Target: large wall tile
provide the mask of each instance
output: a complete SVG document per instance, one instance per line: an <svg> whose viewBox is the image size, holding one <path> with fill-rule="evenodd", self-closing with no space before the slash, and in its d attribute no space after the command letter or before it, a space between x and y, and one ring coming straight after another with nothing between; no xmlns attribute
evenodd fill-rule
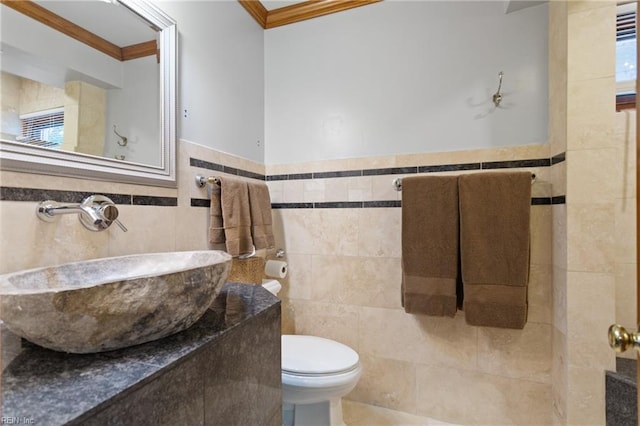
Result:
<svg viewBox="0 0 640 426"><path fill-rule="evenodd" d="M574 271L612 272L614 267L614 219L615 209L613 203L605 204L567 204L567 243L568 247L567 258L567 270Z"/></svg>
<svg viewBox="0 0 640 426"><path fill-rule="evenodd" d="M567 195L569 203L599 203L612 202L618 188L622 171L617 162L618 152L616 148L606 148L604 149L588 149L571 151L566 154L569 159L567 163Z"/></svg>
<svg viewBox="0 0 640 426"><path fill-rule="evenodd" d="M601 372L605 369L615 369L614 354L608 345L607 329L615 320L615 274L597 273L569 272L567 278L567 314L570 319L567 329L569 366L587 367Z"/></svg>
<svg viewBox="0 0 640 426"><path fill-rule="evenodd" d="M303 255L292 253L287 253L285 261L288 263L288 271L287 276L283 279L279 279L283 287L279 295L282 298L286 298L308 300L312 300L312 255Z"/></svg>
<svg viewBox="0 0 640 426"><path fill-rule="evenodd" d="M416 366L412 363L364 355L360 355L360 361L363 367L363 374L356 387L347 397L349 399L401 411L412 413L416 412Z"/></svg>
<svg viewBox="0 0 640 426"><path fill-rule="evenodd" d="M119 218L128 229L128 232L124 233L116 226L110 227L109 256L117 256L130 254L174 251L176 246L176 215L177 209L173 207L141 206L127 206L119 206L120 213Z"/></svg>
<svg viewBox="0 0 640 426"><path fill-rule="evenodd" d="M552 210L551 206L537 206L531 209L530 228L530 248L531 252L530 256L532 264L539 264L550 265L552 262L552 253L550 249L552 242L552 228L551 224Z"/></svg>
<svg viewBox="0 0 640 426"><path fill-rule="evenodd" d="M395 257L399 258L401 255L401 209L395 208L367 208L359 210L358 231L358 255L362 256L377 257Z"/></svg>
<svg viewBox="0 0 640 426"><path fill-rule="evenodd" d="M359 351L358 337L360 332L359 327L359 309L353 306L302 300L291 300L291 313L294 319L295 329L295 334L303 334L319 336L335 340L345 344L357 351Z"/></svg>
<svg viewBox="0 0 640 426"><path fill-rule="evenodd" d="M420 315L410 315L399 309L361 308L359 330L359 345L362 353L384 358L399 360L423 364L445 365L460 368L475 369L477 365L477 327L467 326L461 313L454 318L442 317L432 317Z"/></svg>
<svg viewBox="0 0 640 426"><path fill-rule="evenodd" d="M568 28L568 42L569 46L568 57L568 77L570 81L576 81L606 77L613 77L615 73L615 44L611 42L615 37L616 25L615 6L613 2L605 3L609 6L579 10L576 5L580 3L598 3L591 1L581 2L569 1ZM595 50L598 54L594 55Z"/></svg>
<svg viewBox="0 0 640 426"><path fill-rule="evenodd" d="M76 214L61 215L56 222L51 223L40 220L36 215L36 202L20 202L2 201L0 205L0 227L3 233L0 240L1 274L20 270L108 256L109 241L110 235L122 233L120 229L115 227L103 232L93 232L88 230L80 223Z"/></svg>
<svg viewBox="0 0 640 426"><path fill-rule="evenodd" d="M478 332L478 361L479 371L495 375L528 380L544 383L549 383L551 366L551 346L552 340L550 324L541 324L528 322L522 330L512 330L487 327L479 327Z"/></svg>
<svg viewBox="0 0 640 426"><path fill-rule="evenodd" d="M567 123L567 151L585 149L609 148L615 146L615 141L613 125L615 118L615 97L611 95L615 92L615 82L613 76L609 78L575 81L568 81L568 93L567 116L572 117Z"/></svg>
<svg viewBox="0 0 640 426"><path fill-rule="evenodd" d="M551 422L551 404L550 385L523 380L517 380L474 371L440 366L418 366L417 381L417 400L421 402L417 406L417 414L440 419L449 422L471 425L545 425Z"/></svg>
<svg viewBox="0 0 640 426"><path fill-rule="evenodd" d="M532 264L530 267L530 272L528 288L528 322L551 324L553 320L553 267L550 265L542 265Z"/></svg>
<svg viewBox="0 0 640 426"><path fill-rule="evenodd" d="M581 368L569 366L568 373L568 382L569 390L566 397L567 401L567 424L585 426L605 424L605 376L603 371L599 369L587 368Z"/></svg>
<svg viewBox="0 0 640 426"><path fill-rule="evenodd" d="M380 258L337 256L312 256L312 299L318 301L360 306L400 308L400 295L401 275L400 260L396 258Z"/></svg>

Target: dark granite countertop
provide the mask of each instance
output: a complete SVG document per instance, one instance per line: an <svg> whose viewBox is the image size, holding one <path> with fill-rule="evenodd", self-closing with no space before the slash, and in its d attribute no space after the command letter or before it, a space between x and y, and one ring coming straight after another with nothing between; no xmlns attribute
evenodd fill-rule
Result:
<svg viewBox="0 0 640 426"><path fill-rule="evenodd" d="M3 325L1 330L2 336L2 424L18 424L55 425L78 422L105 407L111 400L135 389L153 378L163 370L222 336L237 325L258 315L280 301L261 286L227 283L211 307L199 321L187 330L162 339L128 348L102 353L77 355L52 351L32 344L8 331Z"/></svg>

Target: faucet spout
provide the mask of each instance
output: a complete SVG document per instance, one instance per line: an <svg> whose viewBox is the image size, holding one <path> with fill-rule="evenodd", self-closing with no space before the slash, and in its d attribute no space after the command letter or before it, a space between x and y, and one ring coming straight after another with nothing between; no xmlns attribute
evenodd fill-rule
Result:
<svg viewBox="0 0 640 426"><path fill-rule="evenodd" d="M74 213L78 215L80 221L85 228L92 231L101 231L107 229L114 221L125 233L128 229L117 219L119 212L113 201L106 197L101 195L92 195L84 199L81 204L68 204L58 203L52 200L46 200L37 205L36 213L39 218L47 222L52 222L56 220L59 215Z"/></svg>

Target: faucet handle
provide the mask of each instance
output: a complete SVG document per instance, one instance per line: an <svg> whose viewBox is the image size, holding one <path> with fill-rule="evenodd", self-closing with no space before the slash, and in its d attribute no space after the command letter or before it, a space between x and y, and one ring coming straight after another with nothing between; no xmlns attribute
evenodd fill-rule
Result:
<svg viewBox="0 0 640 426"><path fill-rule="evenodd" d="M101 195L91 195L81 202L81 207L84 213L79 215L80 220L83 225L86 228L92 231L101 231L107 229L115 221L124 232L128 231L117 218L119 214L118 210L112 200L105 196Z"/></svg>
<svg viewBox="0 0 640 426"><path fill-rule="evenodd" d="M120 220L116 219L114 221L120 228L123 232L127 232L128 230L125 226Z"/></svg>

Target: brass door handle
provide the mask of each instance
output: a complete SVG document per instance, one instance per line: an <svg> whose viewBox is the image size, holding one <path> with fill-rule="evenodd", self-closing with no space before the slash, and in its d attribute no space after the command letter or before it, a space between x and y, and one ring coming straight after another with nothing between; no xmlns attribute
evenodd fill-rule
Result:
<svg viewBox="0 0 640 426"><path fill-rule="evenodd" d="M618 324L614 324L610 326L608 333L609 346L617 352L623 352L630 348L634 348L640 350L640 333L629 333L625 328Z"/></svg>

